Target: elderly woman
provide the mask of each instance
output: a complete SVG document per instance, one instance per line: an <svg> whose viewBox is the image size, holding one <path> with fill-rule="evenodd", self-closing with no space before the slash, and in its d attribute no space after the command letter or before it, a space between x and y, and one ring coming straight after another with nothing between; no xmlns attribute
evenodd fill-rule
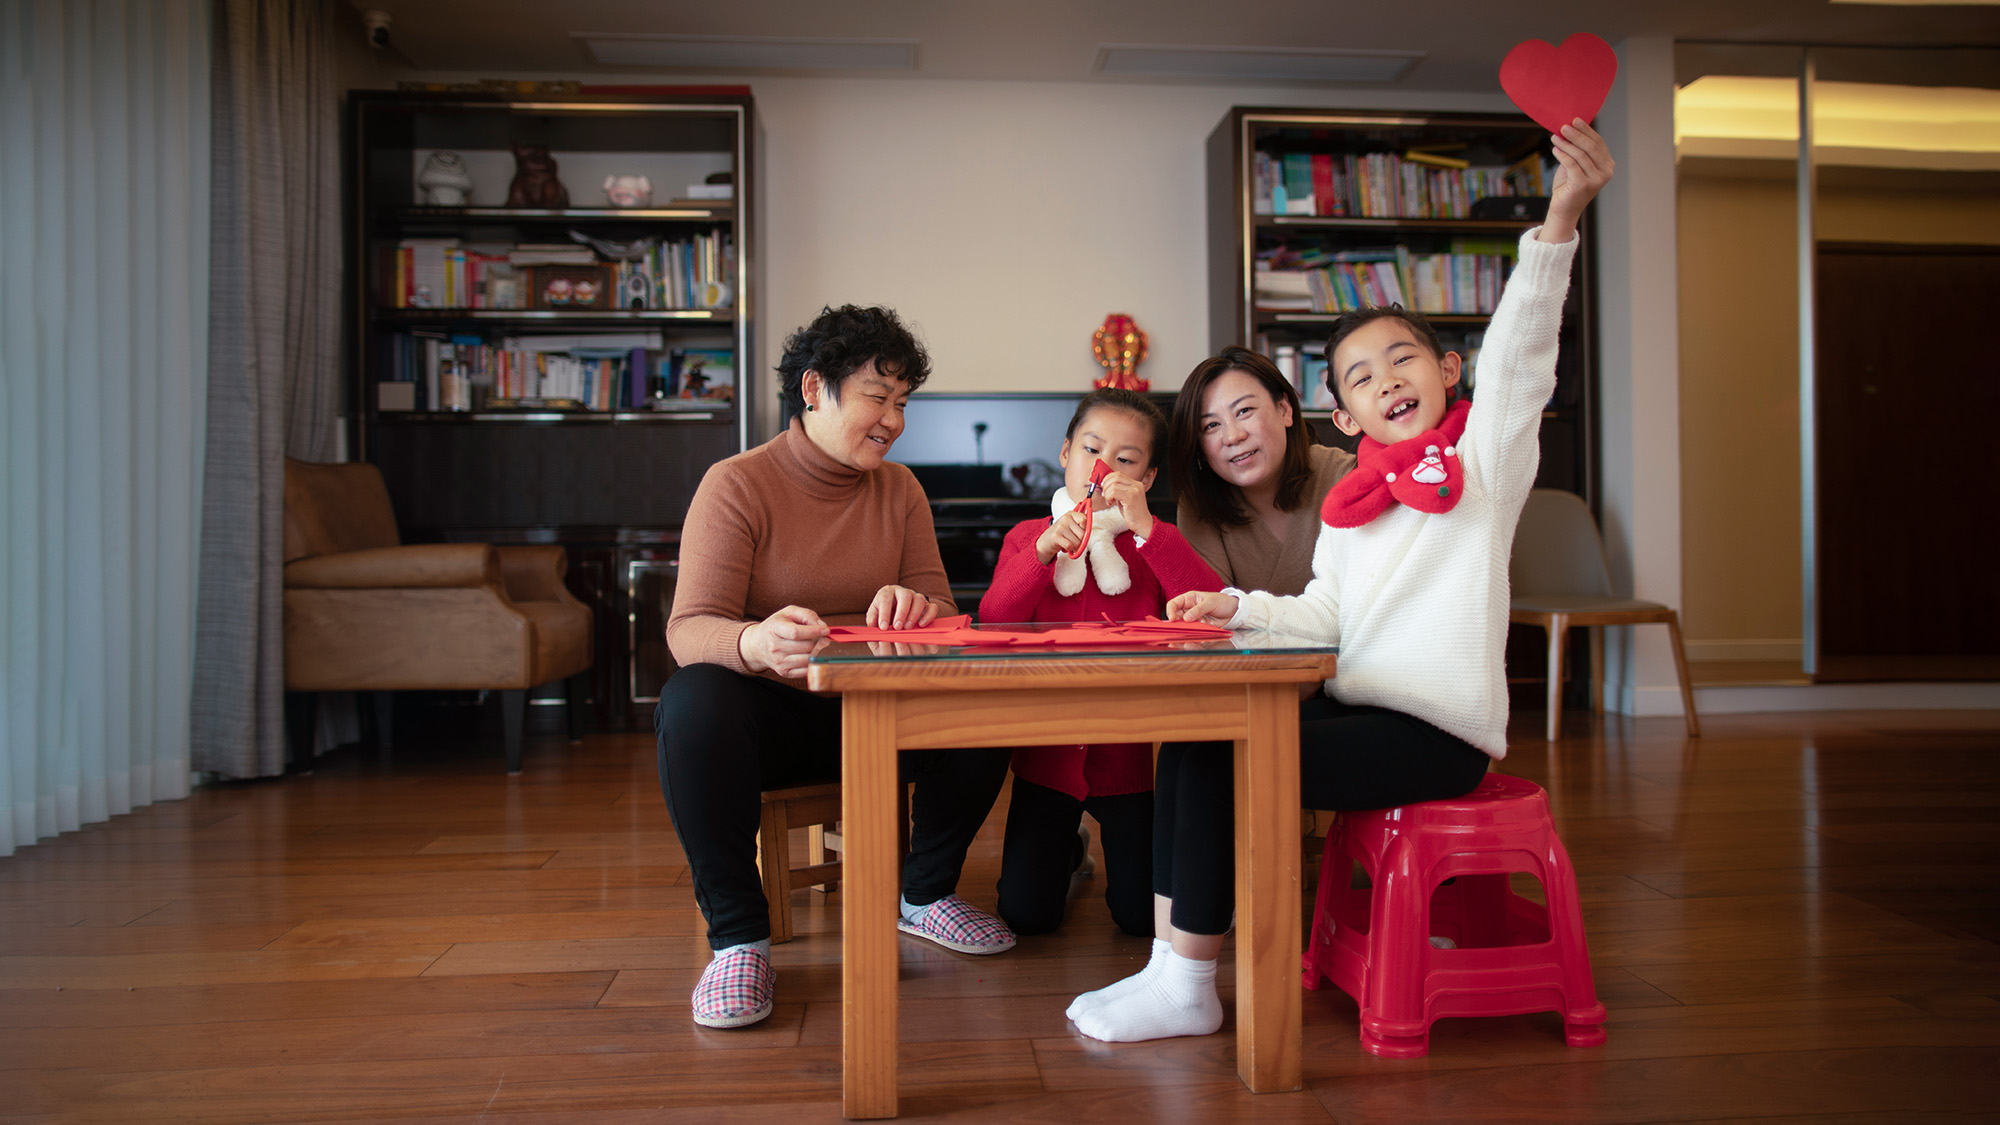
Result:
<svg viewBox="0 0 2000 1125"><path fill-rule="evenodd" d="M695 1022L708 1027L754 1024L772 1011L776 977L770 961L768 907L755 861L761 790L837 778L841 744L841 701L803 689L806 664L832 623L908 628L954 612L925 494L905 466L884 460L903 428L906 399L930 374L926 351L889 309L830 308L787 341L779 369L781 395L794 420L776 439L711 467L697 490L684 524L677 591L666 640L681 669L663 687L656 715L659 770L665 799L684 851L714 956L691 997ZM901 759L905 778L915 782L909 855L904 863L900 929L962 953L999 953L1015 944L1011 930L953 894L971 842L995 800L1008 768L1008 749L907 752Z"/></svg>
<svg viewBox="0 0 2000 1125"><path fill-rule="evenodd" d="M1170 421L1169 460L1178 497L1178 528L1228 586L1288 595L1300 594L1312 577L1312 560L1324 497L1355 464L1352 454L1316 443L1312 426L1302 415L1299 393L1266 356L1234 345L1198 364L1179 391Z"/></svg>

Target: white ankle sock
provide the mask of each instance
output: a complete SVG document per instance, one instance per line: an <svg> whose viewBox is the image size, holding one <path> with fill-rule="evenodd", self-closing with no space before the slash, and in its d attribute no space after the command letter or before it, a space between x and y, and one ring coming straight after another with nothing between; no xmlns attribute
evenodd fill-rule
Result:
<svg viewBox="0 0 2000 1125"><path fill-rule="evenodd" d="M1080 1012L1074 1021L1079 1031L1090 1037L1111 1042L1129 1042L1179 1036L1209 1035L1220 1029L1223 1014L1215 983L1216 961L1192 961L1168 950L1159 960L1156 971L1149 964L1150 979L1121 996Z"/></svg>
<svg viewBox="0 0 2000 1125"><path fill-rule="evenodd" d="M1162 955L1171 952L1170 943L1157 937L1152 940L1151 955L1147 964L1140 972L1127 977L1101 989L1084 993L1075 998L1064 1014L1074 1022L1082 1012L1092 1009L1135 990L1145 984L1157 970L1162 961Z"/></svg>
<svg viewBox="0 0 2000 1125"><path fill-rule="evenodd" d="M771 942L768 938L754 942L741 944L713 951L712 959L718 959L724 955L741 948L756 948L768 959L770 954Z"/></svg>

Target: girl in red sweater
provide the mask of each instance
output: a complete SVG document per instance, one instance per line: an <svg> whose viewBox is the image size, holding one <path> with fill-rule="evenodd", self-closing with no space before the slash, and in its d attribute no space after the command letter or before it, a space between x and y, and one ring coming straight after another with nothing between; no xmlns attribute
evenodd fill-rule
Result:
<svg viewBox="0 0 2000 1125"><path fill-rule="evenodd" d="M1084 397L1072 418L1059 456L1067 486L1053 494L1051 518L1026 520L1011 530L1002 544L992 584L980 603L980 621L995 623L1132 620L1161 615L1167 601L1184 592L1217 588L1214 573L1173 526L1152 516L1145 500L1167 437L1167 420L1150 399L1134 391L1104 387ZM1071 874L1084 858L1080 816L1087 810L1100 826L1105 859L1106 901L1120 929L1147 937L1154 933L1152 872L1152 746L1131 744L1024 747L1013 751L1014 782L1006 828L999 892L999 913L1016 934L1046 934L1061 925ZM1075 511L1100 460L1112 470L1092 498L1092 526L1081 558L1068 557L1085 539L1083 518Z"/></svg>

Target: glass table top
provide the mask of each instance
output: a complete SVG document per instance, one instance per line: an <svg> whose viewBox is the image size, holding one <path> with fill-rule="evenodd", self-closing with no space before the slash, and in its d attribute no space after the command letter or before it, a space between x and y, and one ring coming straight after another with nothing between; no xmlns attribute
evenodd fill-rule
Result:
<svg viewBox="0 0 2000 1125"><path fill-rule="evenodd" d="M1222 655L1245 655L1338 654L1338 646L1295 636L1259 630L1246 630L1210 640L1053 647L1037 644L963 645L916 644L890 641L836 642L824 646L811 657L812 664L858 663L893 658L920 661L989 660L1095 660L1199 654ZM984 623L971 626L975 631L1042 632L1072 627L1077 623Z"/></svg>

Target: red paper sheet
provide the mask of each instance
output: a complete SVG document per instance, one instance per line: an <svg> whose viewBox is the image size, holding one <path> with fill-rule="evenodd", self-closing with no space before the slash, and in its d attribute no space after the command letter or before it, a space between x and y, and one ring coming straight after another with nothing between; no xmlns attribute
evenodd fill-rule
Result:
<svg viewBox="0 0 2000 1125"><path fill-rule="evenodd" d="M1228 630L1198 622L1167 622L1154 617L1128 622L1082 622L1047 630L971 629L969 614L940 619L922 628L894 630L857 626L836 626L829 629L829 639L838 642L884 641L911 644L992 647L1093 647L1177 643L1226 639L1231 636Z"/></svg>

